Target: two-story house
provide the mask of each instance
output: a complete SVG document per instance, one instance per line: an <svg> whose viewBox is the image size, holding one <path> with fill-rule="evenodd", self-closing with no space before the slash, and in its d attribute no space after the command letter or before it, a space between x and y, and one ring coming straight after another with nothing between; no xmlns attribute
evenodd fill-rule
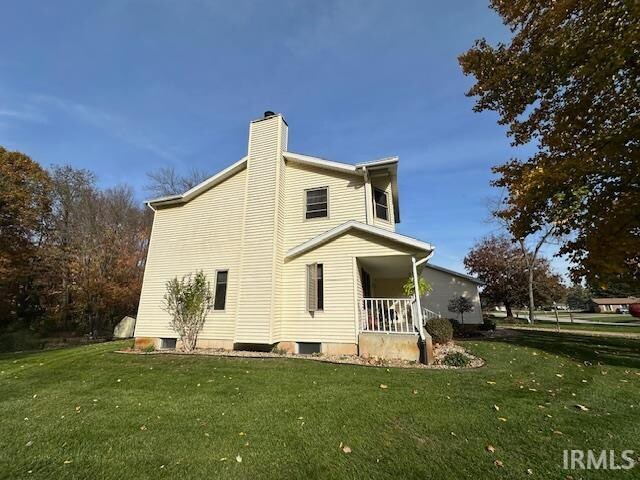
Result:
<svg viewBox="0 0 640 480"><path fill-rule="evenodd" d="M162 305L167 280L203 270L210 280L216 298L199 338L198 346L208 348L279 348L300 353L322 352L333 354L376 353L375 341L364 346L365 335L393 335L415 342L425 315L455 316L447 311L448 300L454 295L466 295L476 304L475 311L465 316L465 323L479 323L481 318L476 279L423 262L435 252L432 244L397 233L396 224L400 222L397 157L351 165L287 151L288 127L282 115L266 112L264 118L250 122L247 156L183 194L147 201L155 213L135 333L137 346L153 343L160 348L174 345L176 336ZM403 284L412 277L413 262L422 262L421 273L433 286L433 292L421 299L423 310L403 294Z"/></svg>

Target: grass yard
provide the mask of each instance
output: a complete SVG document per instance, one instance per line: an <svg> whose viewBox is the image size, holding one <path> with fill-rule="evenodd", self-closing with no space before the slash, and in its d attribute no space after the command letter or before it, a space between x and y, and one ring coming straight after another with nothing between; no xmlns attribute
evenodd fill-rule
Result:
<svg viewBox="0 0 640 480"><path fill-rule="evenodd" d="M626 325L622 326L579 323L560 323L560 330L569 330L593 332L621 333L628 334L632 334L640 336L640 325ZM524 328L529 329L552 330L554 331L558 328L556 322L538 320L532 325L524 323L515 325L505 324L498 321L498 324L510 328Z"/></svg>
<svg viewBox="0 0 640 480"><path fill-rule="evenodd" d="M525 332L489 341L468 341L465 346L488 361L486 368L454 371L373 368L284 359L232 359L159 355L136 356L112 353L125 343L112 343L34 353L0 355L0 477L9 479L30 478L160 479L165 478L437 478L566 478L637 478L639 466L634 471L562 471L563 448L634 450L640 455L640 340L585 337L544 332ZM495 447L495 453L486 452L487 444ZM352 453L344 453L340 445L348 446ZM589 411L578 410L576 404L585 405Z"/></svg>

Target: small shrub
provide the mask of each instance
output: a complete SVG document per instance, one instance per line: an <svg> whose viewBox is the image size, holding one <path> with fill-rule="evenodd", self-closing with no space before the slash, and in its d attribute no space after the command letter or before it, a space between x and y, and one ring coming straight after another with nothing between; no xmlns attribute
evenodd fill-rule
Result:
<svg viewBox="0 0 640 480"><path fill-rule="evenodd" d="M483 330L490 331L495 331L497 323L495 319L491 317L485 316L483 319Z"/></svg>
<svg viewBox="0 0 640 480"><path fill-rule="evenodd" d="M452 318L448 319L453 329L453 332L455 336L459 336L463 332L464 328L462 324L456 319Z"/></svg>
<svg viewBox="0 0 640 480"><path fill-rule="evenodd" d="M435 343L445 344L452 340L453 336L453 328L451 323L448 319L444 318L433 318L426 322L425 327L427 331L431 336Z"/></svg>
<svg viewBox="0 0 640 480"><path fill-rule="evenodd" d="M280 355L285 355L289 352L286 349L280 348L276 346L271 349L271 353L272 353Z"/></svg>
<svg viewBox="0 0 640 480"><path fill-rule="evenodd" d="M150 353L155 351L155 346L152 344L145 347L144 347L142 351L145 353Z"/></svg>
<svg viewBox="0 0 640 480"><path fill-rule="evenodd" d="M31 350L40 350L44 348L46 342L33 332L26 329L20 329L18 330L6 332L0 335L0 352L28 351Z"/></svg>
<svg viewBox="0 0 640 480"><path fill-rule="evenodd" d="M460 352L453 352L446 355L442 361L442 364L453 367L464 367L468 366L469 362L469 358L464 354Z"/></svg>

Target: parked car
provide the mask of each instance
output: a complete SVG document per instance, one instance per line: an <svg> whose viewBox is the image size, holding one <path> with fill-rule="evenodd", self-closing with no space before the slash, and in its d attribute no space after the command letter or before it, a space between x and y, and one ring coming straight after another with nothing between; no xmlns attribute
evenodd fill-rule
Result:
<svg viewBox="0 0 640 480"><path fill-rule="evenodd" d="M629 312L629 311L628 307L620 307L616 309L616 313L619 314L628 314Z"/></svg>

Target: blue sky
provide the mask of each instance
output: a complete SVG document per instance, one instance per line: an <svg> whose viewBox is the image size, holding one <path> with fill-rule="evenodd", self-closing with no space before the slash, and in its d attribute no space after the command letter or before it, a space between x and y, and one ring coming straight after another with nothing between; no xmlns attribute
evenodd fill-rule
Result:
<svg viewBox="0 0 640 480"><path fill-rule="evenodd" d="M490 187L490 167L531 150L514 151L493 113L472 113L473 100L463 96L473 81L463 76L456 58L483 35L491 42L508 39L510 34L484 0L434 1L307 1L119 0L47 2L25 0L3 4L0 34L0 146L26 153L43 165L69 164L96 172L101 186L129 183L142 201L145 196L146 172L171 164L180 172L194 167L214 173L245 155L249 121L268 109L284 113L290 128L289 150L352 163L393 155L399 155L402 221L397 230L433 243L438 248L433 263L462 270L462 259L474 242L497 228L488 222L488 201L501 193ZM555 266L562 272L565 264L556 259Z"/></svg>

